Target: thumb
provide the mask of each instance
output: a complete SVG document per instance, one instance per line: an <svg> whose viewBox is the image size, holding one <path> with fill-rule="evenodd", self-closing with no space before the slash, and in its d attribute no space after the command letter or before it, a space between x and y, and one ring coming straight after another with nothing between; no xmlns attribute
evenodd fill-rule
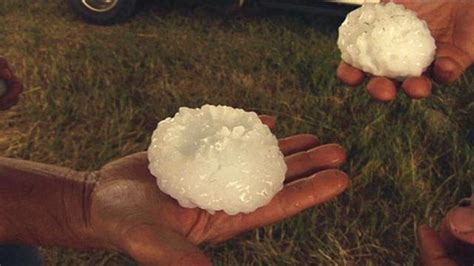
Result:
<svg viewBox="0 0 474 266"><path fill-rule="evenodd" d="M273 130L275 128L276 124L276 118L272 116L264 115L259 115L259 119L261 120L263 124L267 125L269 128Z"/></svg>
<svg viewBox="0 0 474 266"><path fill-rule="evenodd" d="M127 231L124 241L125 245L124 249L131 256L142 265L199 265L211 265L211 264L207 257L195 246L186 239L176 233L169 230L160 230L151 225L142 225Z"/></svg>
<svg viewBox="0 0 474 266"><path fill-rule="evenodd" d="M437 233L430 227L426 225L422 225L418 227L418 236L420 247L420 254L421 264L425 266L439 265L450 266L456 266L455 262L449 259L446 252L445 248L442 243Z"/></svg>
<svg viewBox="0 0 474 266"><path fill-rule="evenodd" d="M452 45L443 43L439 43L436 54L436 58L434 64L434 77L438 82L445 83L449 83L454 81L458 79L463 72L472 64L472 60L468 54L464 51Z"/></svg>
<svg viewBox="0 0 474 266"><path fill-rule="evenodd" d="M453 258L455 258L459 265L474 265L474 209L471 207L459 207L452 210L448 213L441 226L440 236L444 245L445 245Z"/></svg>
<svg viewBox="0 0 474 266"><path fill-rule="evenodd" d="M459 240L468 244L474 245L474 207L459 207L454 209L450 211L446 218L445 224L447 229L452 236Z"/></svg>

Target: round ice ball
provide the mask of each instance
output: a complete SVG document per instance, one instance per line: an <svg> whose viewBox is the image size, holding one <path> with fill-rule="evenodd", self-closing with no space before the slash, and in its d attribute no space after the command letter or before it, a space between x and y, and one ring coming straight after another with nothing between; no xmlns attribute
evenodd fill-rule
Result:
<svg viewBox="0 0 474 266"><path fill-rule="evenodd" d="M204 105L203 107L194 109L182 107L174 117L161 121L152 136L152 141L148 149L149 167L152 174L156 177L158 186L161 190L177 200L181 206L189 208L198 207L206 210L211 213L221 210L232 216L240 212L249 213L262 206L268 204L275 194L282 189L287 168L277 140L268 127L261 122L256 113L225 106Z"/></svg>
<svg viewBox="0 0 474 266"><path fill-rule="evenodd" d="M401 5L390 3L384 4L366 4L350 13L339 29L338 46L341 52L342 59L347 63L359 69L377 76L383 76L400 80L410 77L419 77L433 61L436 48L435 41L425 21L418 19L415 13Z"/></svg>

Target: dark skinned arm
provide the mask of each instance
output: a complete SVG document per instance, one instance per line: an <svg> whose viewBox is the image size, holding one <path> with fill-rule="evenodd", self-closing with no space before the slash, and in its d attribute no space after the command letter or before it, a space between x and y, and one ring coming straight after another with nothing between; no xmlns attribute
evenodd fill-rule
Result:
<svg viewBox="0 0 474 266"><path fill-rule="evenodd" d="M0 157L0 243L15 243L51 246L63 246L81 248L90 248L102 246L88 227L88 211L90 204L90 195L94 186L94 173L78 172L67 168L33 162Z"/></svg>
<svg viewBox="0 0 474 266"><path fill-rule="evenodd" d="M127 253L142 265L210 265L209 259L197 248L201 243L215 243L227 240L247 231L288 218L306 209L330 200L345 190L349 184L347 176L337 169L345 162L345 153L342 147L336 144L321 145L315 135L301 134L279 140L279 145L288 167L284 189L279 192L267 206L262 207L251 213L230 216L220 210L213 215L198 208L183 208L175 200L159 190L155 178L149 173L146 152L136 153L109 163L96 172L80 172L56 166L0 157L0 243L16 243L49 246L62 246L83 249L99 248L116 250ZM268 117L261 117L262 121L270 127L275 126L275 119Z"/></svg>

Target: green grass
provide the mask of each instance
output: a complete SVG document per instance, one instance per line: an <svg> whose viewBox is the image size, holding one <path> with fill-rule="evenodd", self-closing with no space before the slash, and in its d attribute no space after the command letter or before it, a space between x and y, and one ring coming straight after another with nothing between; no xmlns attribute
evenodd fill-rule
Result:
<svg viewBox="0 0 474 266"><path fill-rule="evenodd" d="M348 161L343 168L350 176L352 185L343 195L331 202L307 211L291 219L247 233L238 238L219 245L202 247L217 265L331 264L366 265L417 264L416 226L421 222L438 225L446 212L462 198L470 195L474 177L473 145L468 142L468 130L474 125L474 70L470 70L455 84L448 86L435 86L431 97L422 101L410 101L401 93L396 101L385 105L372 101L362 87L353 89L342 86L334 76L339 56L335 43L338 20L326 17L310 18L294 14L272 13L256 13L236 19L225 18L207 9L170 1L158 1L127 24L107 28L88 25L77 19L61 0L48 1L2 0L0 4L0 54L8 59L27 88L18 106L7 112L0 113L0 155L62 165L81 170L96 169L112 159L146 149L152 132L158 121L175 113L180 106L197 107L205 103L224 104L277 116L279 123L276 134L281 137L298 133L315 133L324 143L339 142L347 149ZM70 250L44 248L42 252L48 265L126 265L134 263L124 255L106 252L78 252Z"/></svg>

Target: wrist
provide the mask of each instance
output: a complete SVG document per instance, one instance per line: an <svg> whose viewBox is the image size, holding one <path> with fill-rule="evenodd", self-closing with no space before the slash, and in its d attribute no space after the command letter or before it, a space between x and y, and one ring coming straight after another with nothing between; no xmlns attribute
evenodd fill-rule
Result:
<svg viewBox="0 0 474 266"><path fill-rule="evenodd" d="M5 242L47 246L62 246L85 249L106 247L100 237L92 227L90 221L90 213L91 197L97 181L97 172L79 172L67 168L33 162L0 157L0 244Z"/></svg>
<svg viewBox="0 0 474 266"><path fill-rule="evenodd" d="M61 194L62 204L63 209L60 213L64 213L63 232L69 232L67 243L61 243L61 245L67 244L65 245L78 248L98 248L103 247L103 242L92 225L90 215L92 195L98 180L98 172L92 171L77 172L73 171L67 179L69 181L64 184Z"/></svg>

